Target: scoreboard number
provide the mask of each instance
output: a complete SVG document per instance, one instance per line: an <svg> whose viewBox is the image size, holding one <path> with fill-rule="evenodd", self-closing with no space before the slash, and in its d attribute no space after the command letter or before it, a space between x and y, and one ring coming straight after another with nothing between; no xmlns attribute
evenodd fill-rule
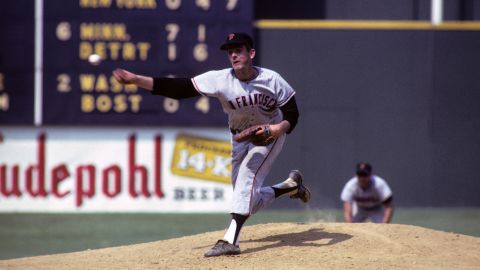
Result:
<svg viewBox="0 0 480 270"><path fill-rule="evenodd" d="M227 0L226 10L227 9L229 11L231 11L235 9L237 5L238 1L239 0Z"/></svg>
<svg viewBox="0 0 480 270"><path fill-rule="evenodd" d="M57 87L57 91L65 93L66 92L70 92L71 88L71 84L70 86L71 81L70 76L67 74L59 74L57 77L57 83L58 81Z"/></svg>
<svg viewBox="0 0 480 270"><path fill-rule="evenodd" d="M180 30L180 28L178 24L170 23L165 26L165 30L167 31L168 51L168 60L172 61L176 60L177 56L177 52L175 43L174 43Z"/></svg>
<svg viewBox="0 0 480 270"><path fill-rule="evenodd" d="M71 27L70 23L66 22L62 22L58 24L56 30L56 35L58 39L62 41L66 41L70 39L71 37Z"/></svg>
<svg viewBox="0 0 480 270"><path fill-rule="evenodd" d="M165 0L165 4L167 8L171 10L175 10L179 9L180 5L182 4L182 0Z"/></svg>
<svg viewBox="0 0 480 270"><path fill-rule="evenodd" d="M179 106L179 101L171 98L165 98L164 101L164 107L165 111L172 114L178 111L180 104Z"/></svg>
<svg viewBox="0 0 480 270"><path fill-rule="evenodd" d="M196 0L196 5L202 9L205 10L209 10L210 8L210 0Z"/></svg>
<svg viewBox="0 0 480 270"><path fill-rule="evenodd" d="M201 96L195 104L195 108L199 111L205 114L206 114L209 112L210 108L209 98L205 96Z"/></svg>

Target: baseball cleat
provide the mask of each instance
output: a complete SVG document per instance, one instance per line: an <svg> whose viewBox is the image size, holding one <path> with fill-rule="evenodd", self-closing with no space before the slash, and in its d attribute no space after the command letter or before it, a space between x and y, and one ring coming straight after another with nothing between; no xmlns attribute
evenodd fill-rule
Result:
<svg viewBox="0 0 480 270"><path fill-rule="evenodd" d="M216 244L209 250L203 255L206 257L211 257L225 255L236 255L241 253L239 252L241 252L239 247L229 243L226 241L222 240L218 240Z"/></svg>
<svg viewBox="0 0 480 270"><path fill-rule="evenodd" d="M301 172L298 170L292 170L289 175L289 178L293 179L297 184L298 188L297 192L289 197L292 198L298 198L304 202L305 203L306 203L310 200L311 194L308 188L303 185L303 178Z"/></svg>

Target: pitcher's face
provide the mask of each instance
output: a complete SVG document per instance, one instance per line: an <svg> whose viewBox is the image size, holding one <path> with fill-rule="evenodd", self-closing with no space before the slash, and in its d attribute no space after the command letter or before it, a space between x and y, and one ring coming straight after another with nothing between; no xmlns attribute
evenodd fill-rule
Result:
<svg viewBox="0 0 480 270"><path fill-rule="evenodd" d="M236 47L232 47L227 50L229 60L233 69L235 70L239 70L248 68L252 66L253 59L255 55L255 50L253 49L248 50L245 45Z"/></svg>

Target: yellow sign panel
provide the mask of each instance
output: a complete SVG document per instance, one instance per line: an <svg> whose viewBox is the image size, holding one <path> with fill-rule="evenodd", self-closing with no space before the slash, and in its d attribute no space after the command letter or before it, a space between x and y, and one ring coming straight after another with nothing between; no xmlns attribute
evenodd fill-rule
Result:
<svg viewBox="0 0 480 270"><path fill-rule="evenodd" d="M206 138L182 134L178 134L176 138L171 169L173 174L211 181L231 184L231 173L232 169L231 162L231 145L229 141Z"/></svg>

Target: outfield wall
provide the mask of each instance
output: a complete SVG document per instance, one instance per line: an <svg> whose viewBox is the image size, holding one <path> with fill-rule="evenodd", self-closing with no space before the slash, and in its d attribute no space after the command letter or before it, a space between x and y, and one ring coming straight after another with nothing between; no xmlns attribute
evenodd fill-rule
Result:
<svg viewBox="0 0 480 270"><path fill-rule="evenodd" d="M339 196L344 183L353 175L355 163L362 160L371 162L376 173L383 177L391 184L396 204L404 206L480 206L480 198L477 193L479 187L480 149L480 89L478 64L480 60L480 29L470 30L435 30L427 26L422 29L409 29L422 24L401 25L391 24L395 29L349 29L350 23L336 25L346 29L321 29L322 23L318 29L304 29L260 28L257 34L259 42L258 64L276 70L286 78L297 91L297 100L300 110L300 122L294 133L288 137L287 145L273 171L271 179L282 178L287 172L286 168L296 166L304 171L308 182L313 186L315 202L317 207L341 207ZM289 202L283 201L277 204L285 207Z"/></svg>
<svg viewBox="0 0 480 270"><path fill-rule="evenodd" d="M400 206L479 206L480 202L477 192L479 185L477 173L480 163L476 157L480 154L480 106L480 86L478 82L480 55L480 31L440 30L388 30L316 29L304 30L262 29L257 30L258 46L257 64L276 70L286 78L297 91L297 100L301 115L299 124L294 133L288 136L287 143L265 184L272 184L285 178L291 168L301 168L314 194L311 207L341 207L339 197L343 184L352 176L355 163L365 159L372 163L375 171L389 182L394 192L395 203ZM0 157L7 176L1 179L13 179L7 173L16 164L20 165L20 181L27 181L25 168L37 164L35 151L44 128L25 128L3 127L1 131ZM91 140L111 140L103 138L103 133L115 134L116 128L47 128L46 145L61 145L64 140L48 134L59 132L67 137L86 136ZM12 205L6 206L5 196L0 197L1 209L8 211L49 211L78 211L85 208L75 207L75 195L71 194L69 206L48 206L43 203L45 198L39 197L22 206ZM169 207L158 204L137 204L143 211L227 211L228 207L225 203L207 205L197 204L195 200L185 207ZM23 161L12 159L11 152L7 151L12 139L16 139L28 136L28 151L12 150L16 156L24 156ZM113 140L124 147L136 129L125 128ZM272 207L301 207L286 198L275 203ZM125 203L95 208L110 211L112 207L119 211L131 209ZM54 162L49 170L62 162L62 156L46 159ZM150 133L159 131L162 136L164 128L152 127ZM228 140L228 131L220 127L224 140ZM70 173L75 171L76 162L72 156ZM184 128L172 128L171 134L181 133ZM170 167L163 165L165 175L171 174ZM66 191L65 187L69 180L63 180L60 191ZM223 184L223 192L228 192L231 186ZM175 141L163 140L171 148ZM85 155L95 161L103 157ZM194 135L203 128L190 129ZM175 188L166 192L175 197ZM152 145L154 138L149 138L147 144ZM167 155L164 160L171 160L173 155ZM145 160L145 164L152 164L153 160Z"/></svg>

